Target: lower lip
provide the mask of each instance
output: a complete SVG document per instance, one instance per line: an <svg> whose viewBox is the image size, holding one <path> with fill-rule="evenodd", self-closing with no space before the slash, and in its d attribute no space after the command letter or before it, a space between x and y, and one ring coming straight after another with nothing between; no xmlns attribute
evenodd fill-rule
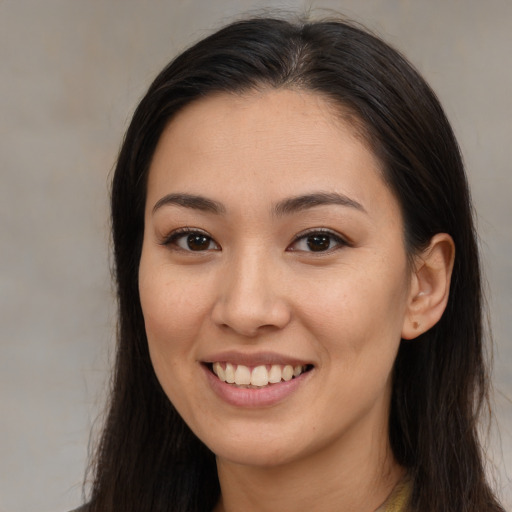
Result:
<svg viewBox="0 0 512 512"><path fill-rule="evenodd" d="M231 405L250 408L265 407L274 405L284 400L297 391L300 386L308 379L309 375L313 370L303 373L299 376L294 378L289 381L285 381L260 388L241 388L234 385L222 381L206 366L202 365L207 378L212 389L221 399Z"/></svg>

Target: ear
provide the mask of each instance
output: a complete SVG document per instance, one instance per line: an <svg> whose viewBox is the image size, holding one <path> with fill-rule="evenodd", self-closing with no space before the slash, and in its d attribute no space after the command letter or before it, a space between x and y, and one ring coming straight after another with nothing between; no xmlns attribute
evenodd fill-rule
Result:
<svg viewBox="0 0 512 512"><path fill-rule="evenodd" d="M428 247L414 258L414 270L411 277L411 282L406 313L402 331L402 339L413 339L427 331L439 321L446 307L448 301L451 277L455 254L455 246L451 236L445 233L439 233L432 238Z"/></svg>

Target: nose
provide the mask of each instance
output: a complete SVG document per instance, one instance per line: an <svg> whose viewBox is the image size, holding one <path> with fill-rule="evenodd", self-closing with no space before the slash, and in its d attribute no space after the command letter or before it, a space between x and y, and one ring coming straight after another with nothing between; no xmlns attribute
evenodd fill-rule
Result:
<svg viewBox="0 0 512 512"><path fill-rule="evenodd" d="M215 324L245 337L254 337L266 332L282 329L291 321L291 310L289 302L286 298L284 279L278 265L266 255L254 252L250 255L241 256L226 266L216 300L212 310L212 319Z"/></svg>

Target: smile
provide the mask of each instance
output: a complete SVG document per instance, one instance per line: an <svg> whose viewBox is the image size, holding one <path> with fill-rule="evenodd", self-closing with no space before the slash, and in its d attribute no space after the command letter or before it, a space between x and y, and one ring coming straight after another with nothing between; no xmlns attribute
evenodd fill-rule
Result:
<svg viewBox="0 0 512 512"><path fill-rule="evenodd" d="M289 364L285 365L278 364L266 365L261 365L253 367L225 362L216 362L211 365L211 371L223 382L245 388L260 388L265 387L282 382L287 382L298 377L303 373L311 369L312 365L298 365L294 366Z"/></svg>

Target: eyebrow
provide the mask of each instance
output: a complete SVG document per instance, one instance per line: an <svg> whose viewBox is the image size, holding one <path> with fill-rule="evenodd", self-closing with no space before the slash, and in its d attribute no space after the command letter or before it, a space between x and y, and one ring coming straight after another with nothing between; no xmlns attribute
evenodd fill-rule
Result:
<svg viewBox="0 0 512 512"><path fill-rule="evenodd" d="M273 209L275 215L282 216L306 210L317 206L330 205L339 205L353 208L366 213L365 208L358 202L341 193L329 192L317 192L288 198L277 203ZM187 208L194 209L219 215L224 214L226 210L223 204L217 201L207 198L203 196L183 193L175 193L166 195L157 201L152 210L153 214L162 207L168 205L175 205Z"/></svg>
<svg viewBox="0 0 512 512"><path fill-rule="evenodd" d="M367 213L364 207L358 202L341 193L329 192L319 192L310 194L298 196L286 199L277 203L274 209L274 213L278 216L281 216L305 210L313 207L325 205L339 205L353 208L365 213Z"/></svg>
<svg viewBox="0 0 512 512"><path fill-rule="evenodd" d="M157 201L153 208L152 212L153 214L162 207L168 205L175 205L183 207L207 212L217 214L221 214L225 213L225 207L220 203L202 196L183 193L177 193L173 194L168 194Z"/></svg>

